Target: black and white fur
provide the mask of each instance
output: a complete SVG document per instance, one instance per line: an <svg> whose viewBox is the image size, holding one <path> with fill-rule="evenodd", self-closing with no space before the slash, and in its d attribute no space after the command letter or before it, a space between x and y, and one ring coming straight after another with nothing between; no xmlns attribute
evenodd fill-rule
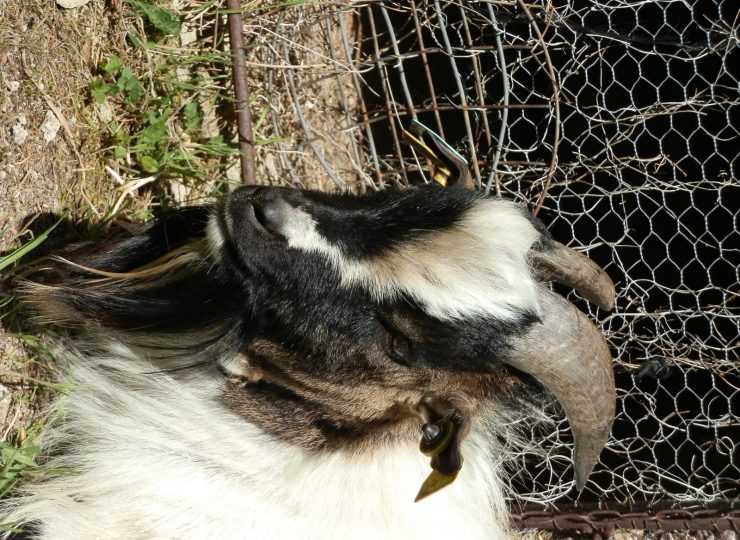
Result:
<svg viewBox="0 0 740 540"><path fill-rule="evenodd" d="M75 390L61 399L61 420L45 440L49 464L76 471L25 485L21 494L0 506L2 521L23 525L35 537L47 539L126 538L374 539L505 538L510 535L502 476L507 446L517 437L512 426L532 388L505 364L510 336L521 334L539 316L536 285L526 260L529 250L549 241L541 225L513 203L459 188L428 188L354 196L268 188L243 188L212 207L184 209L154 222L143 234L110 244L74 246L24 286L26 300L42 322L69 328L68 337L56 342L61 376L71 376ZM464 464L456 483L415 505L414 497L429 470L429 460L418 451L420 420L408 413L405 403L448 391L471 402L472 429L463 446Z"/></svg>

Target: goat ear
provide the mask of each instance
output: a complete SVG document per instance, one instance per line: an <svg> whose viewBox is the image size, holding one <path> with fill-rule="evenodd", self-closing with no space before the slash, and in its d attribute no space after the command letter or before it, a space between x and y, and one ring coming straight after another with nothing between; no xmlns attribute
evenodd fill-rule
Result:
<svg viewBox="0 0 740 540"><path fill-rule="evenodd" d="M149 223L140 234L111 243L103 244L80 244L72 246L58 255L79 265L108 272L127 272L147 264L198 237L202 236L205 229L210 211L210 207L186 207L163 215Z"/></svg>

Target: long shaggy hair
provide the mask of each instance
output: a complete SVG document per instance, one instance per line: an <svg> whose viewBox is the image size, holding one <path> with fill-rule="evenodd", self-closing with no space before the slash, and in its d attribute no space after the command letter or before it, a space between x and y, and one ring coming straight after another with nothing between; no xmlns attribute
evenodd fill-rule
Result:
<svg viewBox="0 0 740 540"><path fill-rule="evenodd" d="M61 400L62 418L45 440L49 466L71 468L74 472L25 484L20 494L0 506L1 520L24 526L33 537L53 539L118 538L507 538L509 532L502 475L507 454L516 446L515 420L533 411L531 396L542 392L532 378L508 366L513 340L541 320L540 289L529 260L531 250L547 250L551 241L542 225L513 203L457 188L412 190L363 196L333 195L287 189L242 188L214 206L182 209L153 222L143 233L114 243L71 246L21 287L26 304L39 322L68 330L54 345L62 377L72 377L75 389ZM466 419L459 438L464 464L453 484L415 505L414 498L429 470L429 459L419 451L423 410L457 410Z"/></svg>

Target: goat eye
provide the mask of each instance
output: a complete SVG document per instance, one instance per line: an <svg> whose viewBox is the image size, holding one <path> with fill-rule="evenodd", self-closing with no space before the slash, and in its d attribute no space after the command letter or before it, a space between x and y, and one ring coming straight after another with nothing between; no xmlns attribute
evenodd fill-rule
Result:
<svg viewBox="0 0 740 540"><path fill-rule="evenodd" d="M398 332L391 332L389 335L389 356L396 362L403 365L408 366L410 365L411 347L410 340Z"/></svg>
<svg viewBox="0 0 740 540"><path fill-rule="evenodd" d="M396 329L387 317L378 312L377 316L380 323L385 331L387 338L386 346L388 355L394 362L408 367L411 366L411 341L401 332Z"/></svg>

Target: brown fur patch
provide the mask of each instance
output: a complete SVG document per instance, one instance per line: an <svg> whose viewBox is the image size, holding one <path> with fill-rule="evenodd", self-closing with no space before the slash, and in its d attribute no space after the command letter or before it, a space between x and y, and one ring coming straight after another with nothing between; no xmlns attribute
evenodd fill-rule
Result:
<svg viewBox="0 0 740 540"><path fill-rule="evenodd" d="M424 417L419 411L434 408L436 416L443 414L440 408L449 406L464 412L471 422L488 406L492 391L506 391L521 383L518 378L507 374L470 374L418 368L393 368L356 374L350 378L345 372L327 373L317 376L304 367L309 363L295 356L275 342L259 339L252 343L243 363L245 370L244 376L233 379L237 384L227 385L223 397L229 408L281 439L309 448L321 447L374 445L390 438L407 437L418 438ZM383 354L379 351L368 351L369 356Z"/></svg>

